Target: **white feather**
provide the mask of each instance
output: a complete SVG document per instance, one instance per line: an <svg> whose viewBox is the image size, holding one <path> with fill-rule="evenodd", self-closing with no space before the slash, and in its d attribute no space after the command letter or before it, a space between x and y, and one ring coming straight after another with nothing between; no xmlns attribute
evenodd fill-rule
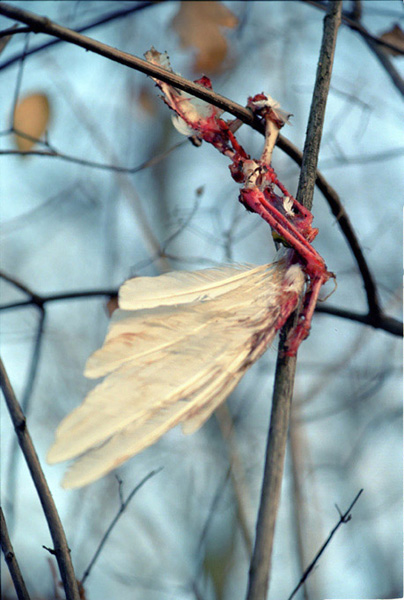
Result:
<svg viewBox="0 0 404 600"><path fill-rule="evenodd" d="M125 310L131 310L148 309L160 306L188 303L196 301L210 300L231 290L236 289L243 279L252 277L257 274L261 277L267 268L266 266L254 267L250 265L237 265L231 266L200 270L195 272L177 271L165 274L158 277L140 277L131 279L124 283L119 292L119 307Z"/></svg>
<svg viewBox="0 0 404 600"><path fill-rule="evenodd" d="M304 285L304 275L297 265L287 268L285 260L272 265L227 267L196 272L176 272L153 278L136 278L125 283L120 290L120 305L134 310L116 310L113 316L104 346L89 358L85 373L89 377L108 376L90 392L84 402L62 421L57 430L55 441L48 454L48 462L53 463L79 457L62 482L65 487L76 487L87 484L108 472L155 441L171 428L181 423L186 434L198 429L234 388L249 366L262 355L289 314L295 308Z"/></svg>

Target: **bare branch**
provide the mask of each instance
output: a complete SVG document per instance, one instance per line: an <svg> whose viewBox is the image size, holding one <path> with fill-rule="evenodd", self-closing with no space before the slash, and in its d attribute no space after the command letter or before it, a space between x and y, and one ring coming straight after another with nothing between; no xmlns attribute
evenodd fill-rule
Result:
<svg viewBox="0 0 404 600"><path fill-rule="evenodd" d="M316 308L317 313L329 314L346 319L369 325L376 329L380 329L399 337L403 337L403 323L397 319L388 316L380 312L376 318L370 313L363 315L344 309L327 305L318 304Z"/></svg>
<svg viewBox="0 0 404 600"><path fill-rule="evenodd" d="M130 493L127 499L123 502L122 489L122 482L118 479L119 486L120 508L107 529L98 546L90 563L86 569L80 582L81 586L83 586L85 581L90 574L91 570L99 556L108 538L121 516L128 506L134 496L146 482L161 471L163 467L152 471L141 480Z"/></svg>
<svg viewBox="0 0 404 600"><path fill-rule="evenodd" d="M55 554L58 562L60 574L62 579L67 600L80 600L78 587L64 530L37 455L27 427L25 418L8 378L3 362L0 357L0 383L15 431L40 500L49 528L53 542Z"/></svg>
<svg viewBox="0 0 404 600"><path fill-rule="evenodd" d="M351 519L351 512L354 506L358 500L364 489L361 489L358 493L346 512L342 515L337 506L337 509L340 515L340 519L336 525L332 530L310 565L307 568L303 574L298 584L292 592L288 598L288 600L292 600L292 599L303 584L314 568L319 560L324 551L330 542L332 538L341 525L348 523Z"/></svg>
<svg viewBox="0 0 404 600"><path fill-rule="evenodd" d="M18 27L15 25L13 26L8 28L0 31L0 38L10 37L13 35L21 33L27 33L32 31L30 27ZM20 58L22 58L22 54Z"/></svg>
<svg viewBox="0 0 404 600"><path fill-rule="evenodd" d="M108 14L76 29L77 32L81 32L88 31L102 25L107 24L116 20L127 17L129 15L149 7L156 6L158 2L152 1L146 1L144 2L139 2L135 5ZM62 42L62 39L56 39L29 50L26 54L26 56L30 56L54 46ZM23 55L21 54L16 54L0 65L0 71L5 69L20 61ZM29 31L33 30L30 28L25 28Z"/></svg>
<svg viewBox="0 0 404 600"><path fill-rule="evenodd" d="M0 545L12 579L18 600L31 600L28 592L18 564L10 538L9 538L7 526L4 516L3 511L0 506Z"/></svg>
<svg viewBox="0 0 404 600"><path fill-rule="evenodd" d="M268 436L264 474L259 511L256 528L256 539L250 567L247 600L264 600L267 596L276 521L282 484L284 463L296 366L296 357L287 357L284 353L284 344L287 335L294 325L294 318L285 326L279 345L269 431ZM341 19L342 1L338 0L329 4L329 11L325 17L323 35L304 152L302 162L302 170L297 194L297 198L307 209L311 207L316 175L316 168L326 105L326 100L330 84L337 33Z"/></svg>
<svg viewBox="0 0 404 600"><path fill-rule="evenodd" d="M54 158L92 168L120 173L134 174L139 172L158 163L165 158L172 152L179 147L187 143L187 140L183 140L176 144L161 153L142 163L133 167L126 167L118 165L109 164L92 161L73 156L59 151L53 148L46 150L36 150L22 151L14 149L8 149L0 150L0 155L40 156L41 157Z"/></svg>

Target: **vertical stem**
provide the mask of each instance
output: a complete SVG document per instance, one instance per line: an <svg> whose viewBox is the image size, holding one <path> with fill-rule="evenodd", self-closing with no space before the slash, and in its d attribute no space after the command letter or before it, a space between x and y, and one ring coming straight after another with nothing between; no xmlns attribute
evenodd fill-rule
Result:
<svg viewBox="0 0 404 600"><path fill-rule="evenodd" d="M265 600L267 596L276 520L280 498L282 480L296 365L296 357L288 357L284 355L283 349L285 337L294 324L291 318L284 329L279 345L271 415L266 452L266 457L260 505L256 528L256 539L250 567L247 600ZM297 196L297 200L307 208L311 209L316 177L316 171L327 97L330 83L337 33L341 20L342 0L334 0L329 3L328 12L324 20L324 28L316 79L308 124Z"/></svg>
<svg viewBox="0 0 404 600"><path fill-rule="evenodd" d="M264 600L267 596L274 535L282 481L288 427L290 418L291 402L293 391L296 362L296 357L286 357L278 352L275 380L274 393L266 451L266 458L260 504L257 522L255 544L249 572L249 584L247 596L247 600Z"/></svg>
<svg viewBox="0 0 404 600"><path fill-rule="evenodd" d="M312 206L317 167L327 99L330 85L336 43L337 33L341 20L342 0L332 0L329 4L329 8L324 20L324 29L316 77L309 117L303 154L302 163L296 199L311 211Z"/></svg>
<svg viewBox="0 0 404 600"><path fill-rule="evenodd" d="M26 424L25 417L15 395L3 363L0 357L0 384L16 434L40 500L49 527L60 572L67 600L80 600L77 582L75 576L68 546L63 527L42 469Z"/></svg>

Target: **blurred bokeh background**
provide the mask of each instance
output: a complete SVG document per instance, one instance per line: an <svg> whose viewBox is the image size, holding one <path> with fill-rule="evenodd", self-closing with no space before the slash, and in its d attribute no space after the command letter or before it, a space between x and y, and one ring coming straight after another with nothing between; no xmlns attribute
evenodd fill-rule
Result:
<svg viewBox="0 0 404 600"><path fill-rule="evenodd" d="M276 251L267 225L237 203L238 187L229 176L228 161L210 146L194 147L173 128L170 114L153 82L147 76L65 42L28 54L51 40L49 36L19 33L11 38L0 54L1 119L0 192L2 273L15 281L0 280L2 308L29 298L14 282L46 298L43 314L33 305L1 311L2 356L17 396L24 405L31 434L65 527L77 575L80 579L120 504L119 487L114 473L82 490L65 492L59 484L65 465L49 467L44 460L58 422L80 402L93 384L81 375L86 359L102 342L110 319L106 295L49 300L49 296L116 289L131 275L155 275L169 269L193 269L229 262L270 263ZM335 504L344 512L360 489L365 489L353 512L353 520L340 529L297 598L402 598L402 344L399 337L335 316L316 314L310 337L299 350L292 423L276 537L269 598L287 598L339 517ZM85 583L87 599L240 599L245 597L250 551L259 499L276 355L276 344L249 372L227 403L234 427L231 439L225 438L215 416L194 436L185 437L176 429L118 470L124 498L152 469L164 468L138 491L112 533ZM11 2L75 30L110 15L115 17L83 33L139 57L152 46L169 54L173 69L189 79L210 75L215 90L244 106L248 96L265 90L295 116L282 133L302 150L319 53L324 12L308 2L181 2L66 1ZM337 192L354 226L387 315L401 319L403 111L401 92L362 36L343 23L340 29L318 168ZM2 504L18 560L33 598L55 598L52 556L41 546L52 546L40 503L18 448L9 418L2 404L1 433ZM338 287L327 303L363 314L368 310L362 280L351 252L322 194L316 189L313 211L320 232L314 244L337 277ZM344 11L362 8L361 23L368 31L402 47L402 3L398 0L344 1ZM277 148L272 161L281 181L295 194L299 173L297 165ZM244 125L237 135L252 157L260 154L264 138ZM16 108L16 129L35 125L30 134L43 140L28 147L11 131ZM404 58L385 51L388 62L401 74ZM15 597L3 562L3 597ZM238 464L234 480L228 471L231 460ZM0 17L1 31L14 23ZM25 149L39 154L20 156Z"/></svg>

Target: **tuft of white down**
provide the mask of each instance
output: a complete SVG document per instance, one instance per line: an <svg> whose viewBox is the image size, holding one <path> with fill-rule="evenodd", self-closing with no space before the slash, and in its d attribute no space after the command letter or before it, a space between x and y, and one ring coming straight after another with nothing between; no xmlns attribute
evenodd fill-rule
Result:
<svg viewBox="0 0 404 600"><path fill-rule="evenodd" d="M63 420L57 429L55 441L48 454L48 462L53 463L78 458L63 479L63 486L69 488L85 485L99 478L160 438L167 431L181 422L185 434L197 430L235 387L249 366L261 356L274 337L281 323L281 309L287 298L291 313L295 308L304 285L304 276L298 264L287 268L287 262L282 260L271 265L255 266L238 265L192 272L175 272L152 278L145 277L128 280L120 290L120 308L114 312L103 347L95 352L88 360L85 372L87 377L106 377L88 395L82 404Z"/></svg>

